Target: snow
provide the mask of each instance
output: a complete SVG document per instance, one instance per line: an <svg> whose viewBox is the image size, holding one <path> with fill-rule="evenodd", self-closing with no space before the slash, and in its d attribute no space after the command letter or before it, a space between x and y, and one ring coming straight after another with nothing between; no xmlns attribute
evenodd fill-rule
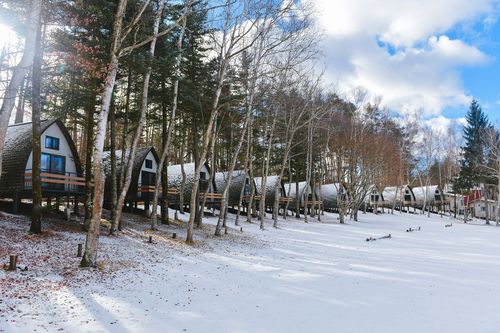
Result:
<svg viewBox="0 0 500 333"><path fill-rule="evenodd" d="M50 235L26 237L27 219L9 216L0 217L0 226L5 233L0 233L0 260L4 264L12 251L18 251L22 265L44 252L57 256L58 260L34 261L27 272L0 272L0 332L49 332L61 330L72 332L497 332L500 322L498 314L500 263L500 228L489 226L478 220L465 224L448 217L417 215L395 212L395 214L359 214L360 221L339 225L336 214L325 213L321 223L312 220L309 224L289 216L286 221L280 220L278 229L272 228L270 219L266 221L266 230L260 232L258 223L242 223L243 233L229 221L229 234L218 238L212 236L216 217L205 218L203 229L195 229L196 245L192 247L184 245L185 229L183 224L167 226L161 225L161 231L154 234L155 244L147 244L147 220L126 213L127 229L117 237L101 236L99 258L102 266L99 270L77 270L78 259L73 256L74 245L84 239L83 234L70 228L61 229L61 224L50 224ZM366 238L383 236L391 233L392 238L366 242ZM171 232L177 232L178 239L171 239ZM410 227L421 231L405 232ZM189 216L179 214L184 222Z"/></svg>

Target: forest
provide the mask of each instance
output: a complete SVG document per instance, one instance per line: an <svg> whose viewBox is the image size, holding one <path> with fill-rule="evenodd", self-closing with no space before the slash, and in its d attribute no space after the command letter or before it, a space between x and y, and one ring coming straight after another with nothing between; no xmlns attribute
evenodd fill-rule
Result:
<svg viewBox="0 0 500 333"><path fill-rule="evenodd" d="M467 194L478 183L489 183L490 198L496 198L500 154L494 155L498 136L474 100L470 106L465 158L461 148L464 143L459 130L451 127L447 133L438 132L419 116L419 109L402 115L386 107L361 88L346 95L339 86L328 84L323 75L319 44L322 37L312 21L313 10L305 3L283 0L166 1L162 0L83 0L69 1L47 0L0 1L0 16L21 38L1 51L2 104L0 111L0 169L9 124L32 123L32 196L31 233L42 233L44 162L42 158L41 125L45 119L59 119L67 129L81 162L81 172L77 175L83 192L75 198L77 215L83 205L83 229L87 235L81 266L94 266L103 208L110 211L110 236L120 231L123 210L127 208L127 195L133 181L134 161L143 147L153 147L158 158L156 171L147 184L151 190L147 210L152 231L160 224L169 224L168 207L176 206L180 214L189 213L186 242L193 243L193 235L202 222L208 202L216 200L219 214L215 235L220 235L226 226L232 178L242 172L248 176L247 187L242 184L238 206L247 205L246 221L256 219L265 229L266 191L258 194L253 178L259 178L261 188L268 188L267 180L273 178L271 193L279 191L280 184L285 183L299 195L299 181L306 184L304 196L320 206L317 190L324 184L339 183L344 185L349 198L339 198L338 206L340 223L347 217L356 221L372 188L436 185L453 193ZM277 195L271 207L274 228L278 226L280 202ZM175 165L179 166L180 182L173 187L169 182ZM226 174L216 196L212 185L219 172ZM300 216L299 200L286 202L285 211L292 209ZM194 176L188 181L185 168L192 163ZM303 211L304 220L315 217L314 208L310 214ZM204 167L208 172L207 179L199 179Z"/></svg>

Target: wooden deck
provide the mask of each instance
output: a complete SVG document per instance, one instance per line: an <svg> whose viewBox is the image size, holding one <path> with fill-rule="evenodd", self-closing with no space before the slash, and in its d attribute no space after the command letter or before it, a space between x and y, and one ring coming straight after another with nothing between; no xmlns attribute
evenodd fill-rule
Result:
<svg viewBox="0 0 500 333"><path fill-rule="evenodd" d="M323 201L317 200L306 200L308 201L304 201L304 203L305 207L322 207L323 205Z"/></svg>
<svg viewBox="0 0 500 333"><path fill-rule="evenodd" d="M200 200L203 200L205 197L206 196L207 201L221 201L222 199L222 194L218 193L211 193L201 192L200 195Z"/></svg>
<svg viewBox="0 0 500 333"><path fill-rule="evenodd" d="M154 193L155 191L155 186L149 185L139 185L138 190L138 195L145 193ZM175 196L179 195L179 191L175 188L168 188L167 194L170 196ZM159 193L162 193L162 187L159 188Z"/></svg>
<svg viewBox="0 0 500 333"><path fill-rule="evenodd" d="M85 181L85 177L79 176L75 173L55 174L56 173L41 172L42 191L47 192L59 192L80 193L84 193ZM32 190L32 179L33 175L31 170L26 170L24 177L24 190Z"/></svg>
<svg viewBox="0 0 500 333"><path fill-rule="evenodd" d="M242 197L242 202L244 203L248 203L250 200L250 196L248 195ZM257 202L261 200L262 196L260 195L254 195L253 197L253 201Z"/></svg>

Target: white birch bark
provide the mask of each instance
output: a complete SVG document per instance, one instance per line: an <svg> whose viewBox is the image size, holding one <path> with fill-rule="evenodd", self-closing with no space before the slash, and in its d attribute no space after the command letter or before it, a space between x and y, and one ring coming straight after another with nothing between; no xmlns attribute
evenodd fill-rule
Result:
<svg viewBox="0 0 500 333"><path fill-rule="evenodd" d="M156 175L156 181L153 201L152 204L151 227L152 231L157 229L157 208L159 189L161 182L160 177L163 166L168 157L168 149L170 145L173 130L175 121L178 104L178 89L180 73L180 66L182 58L182 44L187 22L187 17L191 4L191 0L184 1L185 2L180 34L179 34L177 42L177 53L175 61L176 78L174 82L173 93L173 101L171 114L167 132L167 137L163 147ZM164 175L168 177L168 168ZM183 175L185 174L183 169Z"/></svg>
<svg viewBox="0 0 500 333"><path fill-rule="evenodd" d="M26 20L26 32L23 55L18 65L14 68L12 76L5 91L3 98L2 105L0 109L0 178L2 174L3 150L4 148L7 130L12 111L15 105L16 96L25 77L32 65L35 53L37 27L39 26L41 9L42 5L42 0L32 0L30 9L26 11L27 15Z"/></svg>
<svg viewBox="0 0 500 333"><path fill-rule="evenodd" d="M113 234L117 227L121 218L123 208L126 196L129 189L132 177L132 173L136 155L138 145L142 135L143 125L145 121L148 108L148 101L149 83L153 65L149 64L144 75L143 84L140 117L130 149L124 182L123 182L119 193L115 212L110 231L110 234ZM159 0L158 6L153 28L153 38L151 41L149 52L151 59L153 59L155 51L157 38L162 15L165 4L164 0ZM159 172L161 176L161 167L158 167L157 172L157 184L160 180ZM153 214L156 218L156 205L153 205ZM155 190L155 198L157 192Z"/></svg>
<svg viewBox="0 0 500 333"><path fill-rule="evenodd" d="M121 44L121 32L123 19L127 5L127 0L120 0L118 4L117 10L114 21L112 40L108 70L104 83L101 109L99 115L94 148L93 159L94 193L92 211L92 216L87 234L85 245L85 249L82 260L80 264L83 267L94 267L97 259L97 248L102 211L102 207L104 192L104 177L102 161L108 116L119 64L119 52Z"/></svg>

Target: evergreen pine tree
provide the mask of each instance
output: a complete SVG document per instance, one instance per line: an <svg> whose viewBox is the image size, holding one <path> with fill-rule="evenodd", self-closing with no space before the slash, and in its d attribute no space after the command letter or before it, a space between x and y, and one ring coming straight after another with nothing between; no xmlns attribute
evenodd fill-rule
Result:
<svg viewBox="0 0 500 333"><path fill-rule="evenodd" d="M480 184L482 180L481 165L484 164L485 159L484 152L484 140L483 138L485 130L489 127L489 123L478 102L474 99L472 101L466 116L467 124L464 130L465 147L462 147L463 153L463 159L461 163L461 169L460 174L454 185L456 191L468 191L474 186Z"/></svg>

